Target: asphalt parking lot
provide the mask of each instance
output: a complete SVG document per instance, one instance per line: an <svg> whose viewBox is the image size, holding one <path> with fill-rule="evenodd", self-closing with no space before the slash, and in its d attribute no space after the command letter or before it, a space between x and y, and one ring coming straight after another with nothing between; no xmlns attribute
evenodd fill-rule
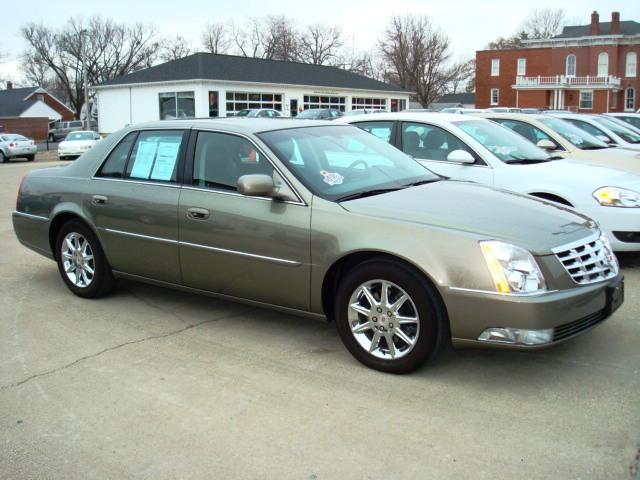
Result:
<svg viewBox="0 0 640 480"><path fill-rule="evenodd" d="M640 449L640 254L621 256L626 279L626 303L609 321L582 337L546 351L526 353L470 350L448 351L414 375L393 376L366 369L349 356L332 325L142 284L122 281L116 293L106 299L90 301L73 296L60 280L55 264L19 245L12 230L11 215L20 178L27 171L48 164L38 157L34 163L0 164L0 436L0 479L184 478L405 479L413 478L536 479L619 479L636 478Z"/></svg>

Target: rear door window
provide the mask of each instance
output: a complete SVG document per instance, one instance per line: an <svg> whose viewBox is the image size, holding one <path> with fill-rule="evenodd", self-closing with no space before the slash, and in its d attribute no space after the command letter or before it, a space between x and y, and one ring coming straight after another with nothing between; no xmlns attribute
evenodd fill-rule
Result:
<svg viewBox="0 0 640 480"><path fill-rule="evenodd" d="M127 164L125 178L129 179L165 182L177 182L177 168L180 149L183 142L184 132L180 130L163 130L161 131L143 131L139 133Z"/></svg>

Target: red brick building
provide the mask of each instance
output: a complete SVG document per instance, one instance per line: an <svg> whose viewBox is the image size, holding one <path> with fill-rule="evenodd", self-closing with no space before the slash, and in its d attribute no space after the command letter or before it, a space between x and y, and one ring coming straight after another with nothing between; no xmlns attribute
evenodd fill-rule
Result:
<svg viewBox="0 0 640 480"><path fill-rule="evenodd" d="M598 12L592 12L590 25L566 26L562 33L550 39L524 40L522 48L503 50L485 50L476 52L476 108L485 108L497 106L526 108L567 109L571 111L597 113L607 112L636 111L640 106L640 67L640 23L633 21L620 21L619 12L612 12L611 22L600 22Z"/></svg>
<svg viewBox="0 0 640 480"><path fill-rule="evenodd" d="M74 119L74 112L67 106L44 89L37 87L15 88L8 81L7 90L0 90L0 129L12 133L18 133L39 140L43 140L47 138L50 127L55 121L66 121Z"/></svg>

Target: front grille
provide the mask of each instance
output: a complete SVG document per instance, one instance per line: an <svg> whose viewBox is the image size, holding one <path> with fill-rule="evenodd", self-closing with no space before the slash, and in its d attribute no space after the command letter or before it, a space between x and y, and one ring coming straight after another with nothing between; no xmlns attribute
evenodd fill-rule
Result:
<svg viewBox="0 0 640 480"><path fill-rule="evenodd" d="M553 341L558 341L567 338L590 328L607 318L603 310L578 320L556 327L554 331Z"/></svg>
<svg viewBox="0 0 640 480"><path fill-rule="evenodd" d="M617 262L613 254L606 245L599 238L595 237L591 239L555 249L553 251L573 280L580 285L584 285L601 281L614 277L617 273Z"/></svg>

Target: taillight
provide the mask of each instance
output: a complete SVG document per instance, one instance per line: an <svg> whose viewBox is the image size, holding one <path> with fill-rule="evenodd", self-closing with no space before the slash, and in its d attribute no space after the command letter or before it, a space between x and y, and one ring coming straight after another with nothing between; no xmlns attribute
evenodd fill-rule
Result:
<svg viewBox="0 0 640 480"><path fill-rule="evenodd" d="M9 148L13 148L14 147L18 145L14 143L13 143L9 143Z"/></svg>
<svg viewBox="0 0 640 480"><path fill-rule="evenodd" d="M21 180L19 186L16 198L16 210L18 210L19 204L20 193L21 193L23 186L25 180L27 175L24 175Z"/></svg>

